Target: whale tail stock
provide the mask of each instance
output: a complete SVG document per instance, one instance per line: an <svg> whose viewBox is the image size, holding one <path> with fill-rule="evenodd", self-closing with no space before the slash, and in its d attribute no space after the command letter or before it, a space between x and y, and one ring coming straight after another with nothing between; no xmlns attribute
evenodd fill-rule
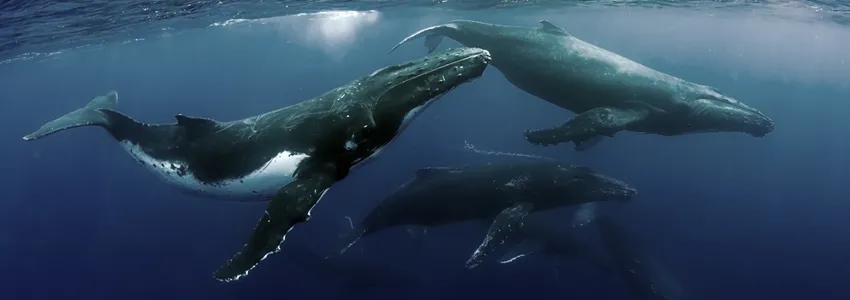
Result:
<svg viewBox="0 0 850 300"><path fill-rule="evenodd" d="M426 28L416 32L405 38L400 42L393 47L389 52L390 54L400 46L411 40L417 39L423 37L426 39L424 44L427 49L429 54L436 50L443 38L453 28L450 22L449 24L445 24L433 26Z"/></svg>
<svg viewBox="0 0 850 300"><path fill-rule="evenodd" d="M35 140L67 129L85 126L99 126L104 128L112 133L116 126L121 127L138 125L139 123L132 119L116 111L117 105L117 92L112 91L104 95L96 97L85 106L46 123L34 132L23 137L24 140L29 141Z"/></svg>

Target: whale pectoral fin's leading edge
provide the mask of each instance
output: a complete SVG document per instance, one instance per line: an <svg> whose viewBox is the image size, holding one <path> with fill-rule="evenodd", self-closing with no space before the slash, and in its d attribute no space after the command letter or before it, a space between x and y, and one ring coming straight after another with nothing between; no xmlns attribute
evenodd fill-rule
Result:
<svg viewBox="0 0 850 300"><path fill-rule="evenodd" d="M499 260L499 264L506 264L511 263L521 258L532 254L538 252L542 251L545 245L542 241L535 239L531 239L527 238L515 245L506 252Z"/></svg>
<svg viewBox="0 0 850 300"><path fill-rule="evenodd" d="M576 116L558 127L527 131L525 133L526 140L536 145L553 145L573 141L576 145L576 150L580 151L590 148L583 146L583 143L598 143L599 137L606 136L612 136L617 132L626 129L632 124L643 120L648 114L646 111L638 109L627 109L608 107L597 107Z"/></svg>
<svg viewBox="0 0 850 300"><path fill-rule="evenodd" d="M217 280L227 282L237 280L245 275L267 256L277 252L286 235L294 225L309 220L309 212L318 202L324 193L335 181L334 173L327 171L314 171L302 176L280 189L270 202L263 216L254 229L248 241L239 252L232 257L226 264L216 271L214 276Z"/></svg>
<svg viewBox="0 0 850 300"><path fill-rule="evenodd" d="M526 203L517 203L516 205L502 210L491 225L483 241L473 253L466 263L466 268L473 268L482 262L484 257L494 251L496 247L502 244L518 227L522 226L522 222L526 215L533 210L533 205Z"/></svg>

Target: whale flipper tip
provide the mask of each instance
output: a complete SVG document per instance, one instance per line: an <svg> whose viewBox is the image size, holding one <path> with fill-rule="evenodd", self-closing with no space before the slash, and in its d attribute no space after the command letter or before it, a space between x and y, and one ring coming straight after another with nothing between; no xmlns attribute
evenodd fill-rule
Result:
<svg viewBox="0 0 850 300"><path fill-rule="evenodd" d="M214 273L214 279L223 282L232 282L245 276L263 260L279 251L287 233L296 225L308 221L310 217L309 212L318 202L326 190L334 183L332 170L323 170L313 172L282 187L266 208L266 212L256 226L244 247Z"/></svg>

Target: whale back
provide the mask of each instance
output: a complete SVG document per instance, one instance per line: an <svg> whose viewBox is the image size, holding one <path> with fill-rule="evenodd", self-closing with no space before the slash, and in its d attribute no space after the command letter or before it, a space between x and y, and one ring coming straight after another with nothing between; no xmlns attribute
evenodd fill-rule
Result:
<svg viewBox="0 0 850 300"><path fill-rule="evenodd" d="M543 210L566 205L576 204L593 198L586 190L593 187L594 180L598 175L583 167L565 168L559 164L548 162L533 162L529 163L471 165L460 167L430 167L417 170L414 177L407 181L388 196L364 219L364 226L370 228L381 228L407 224L434 226L455 222L494 217L504 209L518 202L525 202L534 205L535 209ZM588 183L573 180L572 178L584 178Z"/></svg>

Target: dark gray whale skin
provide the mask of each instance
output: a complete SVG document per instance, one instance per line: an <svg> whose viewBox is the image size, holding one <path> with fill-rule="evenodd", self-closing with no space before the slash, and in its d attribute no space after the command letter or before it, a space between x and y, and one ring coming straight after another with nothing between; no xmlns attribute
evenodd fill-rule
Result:
<svg viewBox="0 0 850 300"><path fill-rule="evenodd" d="M603 270L607 273L616 273L636 300L680 300L689 299L684 287L659 257L635 232L616 221L609 214L597 213L593 207L592 218L584 222L573 223L582 225L566 226L537 217L530 217L525 220L523 225L514 235L514 245L498 261L503 264L513 263L523 257L535 255L544 255L579 259ZM579 233L596 229L602 245L601 249L592 246L592 243Z"/></svg>
<svg viewBox="0 0 850 300"><path fill-rule="evenodd" d="M487 49L493 56L492 64L514 85L530 94L574 113L575 117L560 126L525 132L525 138L533 144L546 145L574 142L578 151L593 145L592 141L624 130L670 136L707 132L739 132L761 138L775 129L773 121L761 112L740 102L712 87L691 82L657 71L619 55L581 40L556 25L544 20L539 27L508 26L465 20L458 20L420 30L401 41L393 49L413 39L423 37L429 52L435 50L444 36L467 46Z"/></svg>
<svg viewBox="0 0 850 300"><path fill-rule="evenodd" d="M582 236L581 231L587 230L589 226L573 227L561 227L557 224L538 217L529 217L523 222L523 226L516 231L511 249L499 258L498 262L502 264L510 263L522 257L532 255L542 255L577 259L586 263L591 266L599 268L607 272L615 271L610 259L606 254L595 247Z"/></svg>
<svg viewBox="0 0 850 300"><path fill-rule="evenodd" d="M602 214L592 221L598 228L603 245L610 253L614 267L634 297L639 300L684 300L690 297L676 277L672 274L668 267L651 252L649 248L636 234L606 215Z"/></svg>
<svg viewBox="0 0 850 300"><path fill-rule="evenodd" d="M197 187L201 190L213 189L226 183L233 188L244 187L243 177L275 163L279 172L263 178L281 182L245 246L215 273L215 279L226 282L239 279L269 255L277 252L285 236L294 225L308 221L310 211L330 187L347 176L352 168L372 157L404 130L409 121L437 98L455 88L482 75L491 60L488 51L477 48L457 48L386 67L306 101L240 120L221 122L210 119L177 115L175 124L144 124L116 111L117 93L113 92L94 99L87 105L45 124L37 131L23 138L29 141L71 128L85 126L98 126L107 130L114 139L126 147L150 169L181 185ZM145 160L164 163L149 164Z"/></svg>
<svg viewBox="0 0 850 300"><path fill-rule="evenodd" d="M494 222L484 242L477 253L492 252L493 242L506 239L513 227L529 213L597 201L629 201L638 192L622 181L594 172L587 167L549 161L535 162L494 163L456 167L436 167L420 169L413 178L401 186L378 205L347 235L340 253L344 252L361 238L391 228L408 225L435 227L463 221L484 220ZM478 264L468 263L471 268Z"/></svg>

